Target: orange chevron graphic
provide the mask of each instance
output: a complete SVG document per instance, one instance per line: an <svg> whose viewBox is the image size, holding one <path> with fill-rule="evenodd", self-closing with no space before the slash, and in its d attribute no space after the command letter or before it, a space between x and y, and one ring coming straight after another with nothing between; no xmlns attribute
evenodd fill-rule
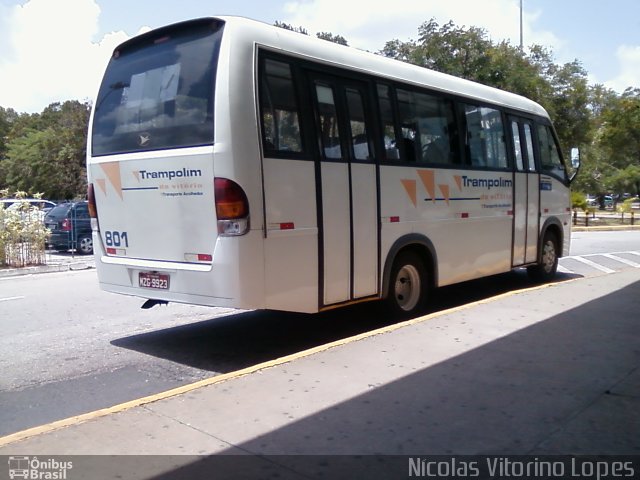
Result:
<svg viewBox="0 0 640 480"><path fill-rule="evenodd" d="M100 164L100 165L107 178L121 199L123 199L122 186L121 178L120 173L120 164L117 162L108 162ZM106 195L106 184L104 191Z"/></svg>
<svg viewBox="0 0 640 480"><path fill-rule="evenodd" d="M435 171L426 169L415 169L432 203L436 203L437 199L436 190ZM401 181L414 206L417 206L417 196L416 181L412 179L402 179ZM437 187L440 191L445 202L449 205L451 198L451 185L447 184L437 184ZM458 191L462 192L463 188L461 175L453 175L453 178Z"/></svg>
<svg viewBox="0 0 640 480"><path fill-rule="evenodd" d="M433 203L435 203L435 172L432 170L417 170L418 175L419 175L424 186L426 190L431 198Z"/></svg>
<svg viewBox="0 0 640 480"><path fill-rule="evenodd" d="M415 180L406 179L402 179L401 181L415 208L417 205L417 188Z"/></svg>
<svg viewBox="0 0 640 480"><path fill-rule="evenodd" d="M106 195L106 180L104 179L96 179L95 181L98 186L103 193L104 194Z"/></svg>
<svg viewBox="0 0 640 480"><path fill-rule="evenodd" d="M450 189L449 185L445 184L439 184L438 186L443 195L444 198L447 204L448 206L450 202Z"/></svg>

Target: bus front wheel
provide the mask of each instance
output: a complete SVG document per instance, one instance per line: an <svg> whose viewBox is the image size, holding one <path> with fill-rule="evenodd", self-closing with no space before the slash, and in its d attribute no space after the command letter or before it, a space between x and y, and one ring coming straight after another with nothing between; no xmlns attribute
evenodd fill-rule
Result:
<svg viewBox="0 0 640 480"><path fill-rule="evenodd" d="M389 283L389 288L387 298L387 304L393 315L402 318L407 318L419 315L425 309L427 298L428 285L427 278L427 270L423 261L416 253L408 251L400 253L394 261Z"/></svg>
<svg viewBox="0 0 640 480"><path fill-rule="evenodd" d="M547 231L543 237L542 246L542 250L539 263L535 265L528 267L527 271L529 275L533 280L541 282L548 282L552 280L557 271L559 246L557 237L552 231Z"/></svg>

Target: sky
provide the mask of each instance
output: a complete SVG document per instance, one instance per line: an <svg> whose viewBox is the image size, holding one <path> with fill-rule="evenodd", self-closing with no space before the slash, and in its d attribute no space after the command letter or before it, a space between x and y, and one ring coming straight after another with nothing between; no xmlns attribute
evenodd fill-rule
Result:
<svg viewBox="0 0 640 480"><path fill-rule="evenodd" d="M509 40L513 45L520 45L520 0L172 0L0 0L0 106L28 113L39 113L51 103L69 100L92 101L111 53L118 44L149 29L192 18L220 15L239 15L272 24L276 21L304 27L313 35L318 32L329 32L345 36L350 46L376 52L382 49L386 41L394 39L405 41L417 38L418 26L434 17L441 25L451 20L459 26L484 28L493 41ZM539 44L552 50L557 64L579 60L588 73L590 84L602 84L620 93L628 87L640 87L640 2L633 0L522 0L524 45Z"/></svg>

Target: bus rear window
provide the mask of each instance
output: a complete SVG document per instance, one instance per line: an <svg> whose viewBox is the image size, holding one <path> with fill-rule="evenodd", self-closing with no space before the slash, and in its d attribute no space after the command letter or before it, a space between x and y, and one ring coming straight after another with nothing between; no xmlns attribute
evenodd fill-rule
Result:
<svg viewBox="0 0 640 480"><path fill-rule="evenodd" d="M95 105L92 133L92 152L94 156L141 151L213 144L213 101L218 52L222 31L222 24L218 21L196 21L177 25L148 33L123 44L114 53L105 73Z"/></svg>

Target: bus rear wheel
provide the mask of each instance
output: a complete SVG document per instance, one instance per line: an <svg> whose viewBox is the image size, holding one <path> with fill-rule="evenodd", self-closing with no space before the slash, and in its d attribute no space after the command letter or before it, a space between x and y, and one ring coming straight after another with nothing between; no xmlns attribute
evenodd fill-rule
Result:
<svg viewBox="0 0 640 480"><path fill-rule="evenodd" d="M392 314L397 317L402 318L408 318L419 315L424 310L426 306L428 288L427 274L427 270L423 261L416 253L407 251L399 254L395 260L391 272L387 297L387 304Z"/></svg>
<svg viewBox="0 0 640 480"><path fill-rule="evenodd" d="M542 250L539 263L527 268L527 272L532 280L542 282L548 282L552 280L556 274L558 265L558 258L559 246L557 237L553 232L547 231L544 235L542 245Z"/></svg>

